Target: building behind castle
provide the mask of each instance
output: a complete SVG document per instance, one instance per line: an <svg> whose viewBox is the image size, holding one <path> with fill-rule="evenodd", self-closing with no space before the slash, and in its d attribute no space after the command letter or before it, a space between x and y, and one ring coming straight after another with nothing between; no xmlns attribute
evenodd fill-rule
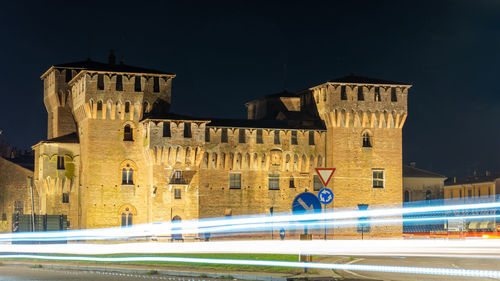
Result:
<svg viewBox="0 0 500 281"><path fill-rule="evenodd" d="M170 113L171 91L174 74L116 63L111 55L109 64L89 60L52 66L41 76L44 87L44 102L48 115L48 139L33 146L35 153L34 184L37 196L36 214L64 217L71 229L125 226L140 223L290 211L294 197L305 191L317 193L322 186L314 171L314 167L336 167L336 172L329 186L335 192L335 200L328 208L368 209L380 205L400 207L402 202L402 129L407 116L407 95L411 85L351 75L323 83L295 93L285 91L247 102L248 118L243 120L193 117ZM373 235L401 233L401 225L372 226L369 230ZM357 232L354 227L343 231Z"/></svg>

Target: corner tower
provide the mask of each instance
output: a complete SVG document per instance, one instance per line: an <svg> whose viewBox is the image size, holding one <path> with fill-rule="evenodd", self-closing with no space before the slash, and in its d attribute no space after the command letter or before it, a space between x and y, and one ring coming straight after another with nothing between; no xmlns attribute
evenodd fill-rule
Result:
<svg viewBox="0 0 500 281"><path fill-rule="evenodd" d="M345 208L368 209L381 205L398 207L402 205L402 129L407 116L407 99L409 84L350 75L313 87L301 93L301 102L303 109L320 117L324 122L327 129L326 166L336 168L335 174L330 185L335 194L334 208ZM400 226L379 227L373 226L368 232L380 234L401 232Z"/></svg>

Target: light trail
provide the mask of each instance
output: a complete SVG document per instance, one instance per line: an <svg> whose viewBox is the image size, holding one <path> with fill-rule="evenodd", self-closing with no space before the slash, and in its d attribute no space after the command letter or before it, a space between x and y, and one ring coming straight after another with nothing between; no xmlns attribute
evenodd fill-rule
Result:
<svg viewBox="0 0 500 281"><path fill-rule="evenodd" d="M133 237L156 236L162 236L174 234L191 233L200 233L200 230L218 227L222 227L218 231L226 231L231 228L238 229L238 225L272 224L301 222L300 225L311 221L313 225L322 224L318 221L338 220L350 218L373 217L387 216L392 217L404 214L421 214L462 210L467 211L485 209L492 212L492 209L500 207L500 202L495 202L491 203L486 203L459 205L403 208L386 208L363 211L353 211L329 212L314 214L291 215L287 213L278 214L273 216L263 215L248 217L221 218L184 221L179 223L169 222L136 225L131 227L124 228L118 227L102 229L92 229L65 231L45 232L14 233L0 234L0 241L9 241L13 240L24 241L30 240L31 241L69 240L122 239ZM454 217L450 216L445 219L450 219Z"/></svg>
<svg viewBox="0 0 500 281"><path fill-rule="evenodd" d="M453 276L472 277L495 278L500 278L500 271L466 269L444 268L417 267L395 266L370 265L348 264L312 263L281 261L247 260L218 259L196 258L168 257L117 257L111 258L54 256L28 255L0 255L0 258L8 258L56 260L88 261L105 262L125 262L142 261L165 262L176 262L195 263L218 264L248 265L265 266L277 266L282 267L305 268L324 269L347 270L361 271L384 272L412 274L442 275Z"/></svg>
<svg viewBox="0 0 500 281"><path fill-rule="evenodd" d="M173 243L163 242L131 243L105 244L80 243L70 244L16 244L12 245L0 244L0 253L32 253L55 254L88 255L119 254L164 254L187 253L233 253L256 254L283 254L296 255L300 254L338 256L407 256L452 257L456 258L463 257L477 257L493 259L500 259L500 240L496 239L488 240L479 239L453 240L434 239L430 240L394 240L315 240L311 241L299 240L252 240L230 241L196 242Z"/></svg>
<svg viewBox="0 0 500 281"><path fill-rule="evenodd" d="M0 238L0 241L57 241L66 240L70 241L75 240L102 240L121 239L133 237L156 236L166 236L179 234L208 233L214 234L221 233L231 235L231 233L238 232L252 233L268 231L283 228L287 231L301 229L304 227L311 229L321 229L325 227L340 227L355 226L359 224L360 220L346 220L342 221L329 221L307 222L300 223L290 222L249 224L245 225L230 225L211 227L188 229L165 229L159 228L140 231L132 231L129 233L120 233L114 235L107 234L108 232L93 236L76 236L64 235L68 232L54 232L60 235L46 237L43 232L36 232L33 234L42 234L38 237L33 235L21 236L9 239ZM375 219L364 221L371 225L404 223L427 223L438 222L450 219L486 219L499 218L500 215L471 215L469 216L455 216L451 217L447 216L416 218ZM120 228L118 229L131 230L128 228ZM113 231L117 228L113 228L109 231Z"/></svg>

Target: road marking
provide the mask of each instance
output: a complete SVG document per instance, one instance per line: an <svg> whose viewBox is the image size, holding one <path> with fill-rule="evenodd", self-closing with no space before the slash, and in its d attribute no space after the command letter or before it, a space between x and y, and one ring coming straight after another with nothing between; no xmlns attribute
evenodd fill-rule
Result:
<svg viewBox="0 0 500 281"><path fill-rule="evenodd" d="M377 278L373 278L368 276L366 276L353 272L349 270L342 270L357 277L363 278L367 279L378 280ZM362 258L358 258L360 259L355 259L346 263L347 264L352 264L366 259Z"/></svg>

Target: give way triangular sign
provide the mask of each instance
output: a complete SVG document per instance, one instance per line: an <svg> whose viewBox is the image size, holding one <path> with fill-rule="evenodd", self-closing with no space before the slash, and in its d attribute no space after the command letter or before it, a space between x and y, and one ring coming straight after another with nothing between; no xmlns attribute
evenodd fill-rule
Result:
<svg viewBox="0 0 500 281"><path fill-rule="evenodd" d="M337 168L315 168L316 171L318 175L324 186L325 187L327 187L328 184L336 169Z"/></svg>

